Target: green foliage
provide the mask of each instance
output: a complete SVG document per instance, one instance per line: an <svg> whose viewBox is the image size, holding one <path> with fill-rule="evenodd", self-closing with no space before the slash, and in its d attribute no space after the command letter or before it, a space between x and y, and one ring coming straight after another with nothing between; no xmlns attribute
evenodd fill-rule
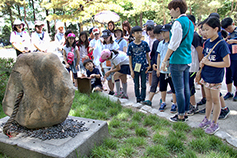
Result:
<svg viewBox="0 0 237 158"><path fill-rule="evenodd" d="M206 136L206 135L203 129L202 128L198 128L196 129L195 129L192 131L192 135L196 137L196 138L200 138Z"/></svg>
<svg viewBox="0 0 237 158"><path fill-rule="evenodd" d="M108 138L106 139L105 139L103 144L106 148L113 149L113 150L117 149L118 143L119 142L115 139L112 139Z"/></svg>
<svg viewBox="0 0 237 158"><path fill-rule="evenodd" d="M193 139L189 144L190 148L196 151L196 152L203 153L204 153L210 150L210 146L211 147L208 140L205 138L199 138L197 139Z"/></svg>
<svg viewBox="0 0 237 158"><path fill-rule="evenodd" d="M187 132L191 130L190 125L189 127L186 123L182 122L178 122L173 124L173 128L174 130L183 131Z"/></svg>
<svg viewBox="0 0 237 158"><path fill-rule="evenodd" d="M1 39L0 42L3 42L7 44L10 44L10 40L11 28L9 26L5 25L4 26L2 30L2 32L0 36Z"/></svg>
<svg viewBox="0 0 237 158"><path fill-rule="evenodd" d="M197 158L196 153L192 150L188 150L190 149L186 150L182 153L180 153L178 154L178 158Z"/></svg>
<svg viewBox="0 0 237 158"><path fill-rule="evenodd" d="M156 132L153 136L153 139L152 140L156 143L158 143L164 145L166 142L166 137L160 134L158 133L160 132Z"/></svg>
<svg viewBox="0 0 237 158"><path fill-rule="evenodd" d="M138 127L135 129L135 132L137 136L141 136L145 137L148 136L148 132L146 128Z"/></svg>
<svg viewBox="0 0 237 158"><path fill-rule="evenodd" d="M136 152L133 147L127 144L123 145L122 145L118 152L119 153L119 157L132 157L132 154Z"/></svg>
<svg viewBox="0 0 237 158"><path fill-rule="evenodd" d="M91 157L96 158L109 158L114 157L115 153L113 151L109 150L104 146L97 146L92 150L91 155Z"/></svg>
<svg viewBox="0 0 237 158"><path fill-rule="evenodd" d="M169 135L167 139L167 142L164 144L173 152L182 152L187 148L183 145L185 144L179 139L175 136L173 135Z"/></svg>
<svg viewBox="0 0 237 158"><path fill-rule="evenodd" d="M130 137L126 139L125 142L126 143L127 143L133 146L140 147L145 145L146 143L146 141L144 137Z"/></svg>
<svg viewBox="0 0 237 158"><path fill-rule="evenodd" d="M7 59L3 58L0 58L0 100L1 102L4 96L5 92L5 91L8 81L10 75L12 70L12 68L14 65L14 60L11 58Z"/></svg>

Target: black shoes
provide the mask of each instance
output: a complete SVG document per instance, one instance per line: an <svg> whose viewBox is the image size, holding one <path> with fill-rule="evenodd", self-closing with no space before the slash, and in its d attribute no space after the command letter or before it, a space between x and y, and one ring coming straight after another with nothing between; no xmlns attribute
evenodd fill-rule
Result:
<svg viewBox="0 0 237 158"><path fill-rule="evenodd" d="M206 104L206 98L202 98L201 101L198 102L197 105L201 105Z"/></svg>

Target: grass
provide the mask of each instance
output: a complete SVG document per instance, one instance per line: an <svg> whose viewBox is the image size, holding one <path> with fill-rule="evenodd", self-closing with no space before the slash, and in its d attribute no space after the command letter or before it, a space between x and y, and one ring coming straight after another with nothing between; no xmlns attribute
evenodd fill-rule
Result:
<svg viewBox="0 0 237 158"><path fill-rule="evenodd" d="M237 150L226 143L217 137L208 135L201 129L195 129L191 128L185 123L172 123L167 120L151 114L146 114L139 112L135 109L131 108L122 108L122 106L117 103L111 101L107 98L101 96L95 93L90 95L81 94L76 92L74 100L69 115L107 121L109 130L109 135L100 146L95 146L90 155L91 158L115 158L134 157L151 158L155 157L160 158L169 158L173 157L184 158L197 158L201 157L206 158L237 158ZM0 106L0 116L3 117L7 116L3 112ZM0 158L8 156L0 154Z"/></svg>

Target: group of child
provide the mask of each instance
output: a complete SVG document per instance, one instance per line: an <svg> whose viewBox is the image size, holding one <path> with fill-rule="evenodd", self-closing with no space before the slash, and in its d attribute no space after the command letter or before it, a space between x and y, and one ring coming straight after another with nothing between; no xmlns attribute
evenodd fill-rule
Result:
<svg viewBox="0 0 237 158"><path fill-rule="evenodd" d="M173 101L170 112L175 114L178 108L176 100L176 90L173 84L174 78L171 77L169 62L166 58L170 43L172 23L162 25L155 25L152 20L148 20L146 27L144 41L144 32L140 26L136 26L132 28L128 36L128 32L121 29L115 29L113 21L108 23L108 29L104 30L101 36L99 28L93 28L89 30L90 37L88 38L87 32L81 32L79 36L79 41L76 41L76 36L69 29L64 33L65 39L62 34L63 34L61 26L56 37L60 46L58 50L62 52L65 66L68 71L72 71L73 77L76 80L79 69L86 71L85 75L91 79L92 91L102 91L105 78L108 82L109 94L118 97L128 99L127 90L127 74L132 76L134 83L134 90L137 102L147 105L152 106L152 100L156 92L158 86L161 93L161 101L159 109L162 113L166 107L166 96L168 83L171 89ZM203 96L206 104L205 117L198 127L204 128L208 126L205 133L214 134L219 128L217 121L220 118L226 118L229 113L229 108L225 106L224 100L233 97L232 91L232 79L234 83L237 88L237 70L236 72L237 49L236 45L237 41L237 30L231 18L225 18L220 22L219 18L215 12L205 20L199 24L199 34L194 31L191 49L192 62L189 63L189 75L190 107L189 111L185 111L184 119L176 119L176 121L183 121L187 120L187 115L191 115L199 111L195 100L195 77L201 66L202 70L200 83L203 89ZM24 53L29 50L25 48L20 49L12 36L25 35L22 31L22 23L16 21L15 33L12 33L11 41L18 54ZM228 89L228 93L223 98L220 92L221 85L224 75L224 68L227 67L226 72L226 82ZM42 33L42 28L43 24L36 23L36 33L42 36L31 35L36 39L46 38L46 34ZM148 72L150 72L150 87L148 99L146 101L146 84ZM221 33L221 27L230 34L222 40L224 33ZM194 26L195 24L195 17L189 14L188 17ZM44 52L48 51L34 44L38 51ZM210 116L213 109L213 121L210 120ZM237 101L237 92L232 100ZM122 38L125 33L129 38ZM117 90L114 93L114 84ZM121 90L120 79L122 83L122 88ZM125 26L130 30L129 25ZM75 85L77 88L77 81Z"/></svg>

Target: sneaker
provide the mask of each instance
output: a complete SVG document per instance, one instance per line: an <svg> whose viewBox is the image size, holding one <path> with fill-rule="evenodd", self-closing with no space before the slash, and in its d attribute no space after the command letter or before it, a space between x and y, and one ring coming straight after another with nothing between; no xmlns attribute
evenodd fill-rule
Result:
<svg viewBox="0 0 237 158"><path fill-rule="evenodd" d="M226 119L230 112L229 108L227 106L225 109L221 109L221 111L220 115L218 119Z"/></svg>
<svg viewBox="0 0 237 158"><path fill-rule="evenodd" d="M206 104L206 98L202 98L201 101L198 102L197 105L201 105Z"/></svg>
<svg viewBox="0 0 237 158"><path fill-rule="evenodd" d="M170 91L167 91L167 94L172 94L172 90L168 90Z"/></svg>
<svg viewBox="0 0 237 158"><path fill-rule="evenodd" d="M172 104L170 112L172 113L176 113L177 111L177 105L173 104Z"/></svg>
<svg viewBox="0 0 237 158"><path fill-rule="evenodd" d="M206 128L205 133L209 134L213 134L219 130L219 126L217 122L215 125L214 120L208 128Z"/></svg>
<svg viewBox="0 0 237 158"><path fill-rule="evenodd" d="M198 114L196 113L201 114L205 114L206 110L206 108L203 109L198 111L193 114Z"/></svg>
<svg viewBox="0 0 237 158"><path fill-rule="evenodd" d="M211 125L211 121L207 121L209 120L205 117L199 125L200 128L206 128L206 127Z"/></svg>
<svg viewBox="0 0 237 158"><path fill-rule="evenodd" d="M137 103L140 103L142 101L139 99L137 99Z"/></svg>
<svg viewBox="0 0 237 158"><path fill-rule="evenodd" d="M223 97L224 99L225 100L226 100L233 97L233 94L229 92Z"/></svg>
<svg viewBox="0 0 237 158"><path fill-rule="evenodd" d="M237 101L237 92L236 92L234 97L233 100L233 101Z"/></svg>
<svg viewBox="0 0 237 158"><path fill-rule="evenodd" d="M178 115L176 115L168 119L172 122L183 122L187 121L188 117L189 116L184 116L184 119L180 119L179 120Z"/></svg>
<svg viewBox="0 0 237 158"><path fill-rule="evenodd" d="M129 99L128 95L122 94L121 98L124 99Z"/></svg>
<svg viewBox="0 0 237 158"><path fill-rule="evenodd" d="M192 109L190 109L187 113L188 116L191 116L199 112L198 107L195 108L193 105Z"/></svg>
<svg viewBox="0 0 237 158"><path fill-rule="evenodd" d="M114 95L114 92L113 91L109 91L108 95L109 94L110 95Z"/></svg>
<svg viewBox="0 0 237 158"><path fill-rule="evenodd" d="M160 112L164 112L165 106L166 108L166 103L161 103L159 110Z"/></svg>
<svg viewBox="0 0 237 158"><path fill-rule="evenodd" d="M119 98L124 94L121 92L119 93L115 92L114 96Z"/></svg>
<svg viewBox="0 0 237 158"><path fill-rule="evenodd" d="M150 106L152 106L152 102L150 100L146 100L142 102L142 104Z"/></svg>

